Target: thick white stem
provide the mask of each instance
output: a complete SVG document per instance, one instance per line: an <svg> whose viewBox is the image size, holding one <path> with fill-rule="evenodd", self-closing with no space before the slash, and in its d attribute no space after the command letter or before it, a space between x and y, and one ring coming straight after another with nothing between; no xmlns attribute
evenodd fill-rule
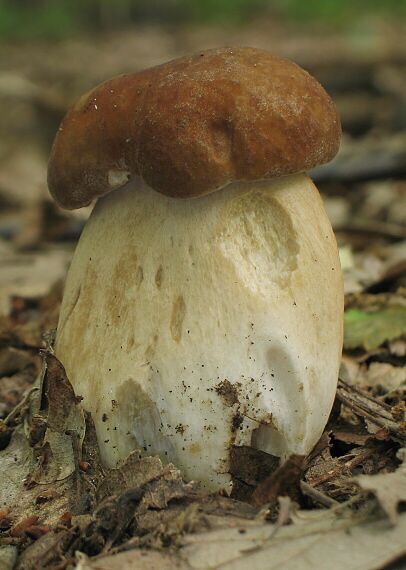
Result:
<svg viewBox="0 0 406 570"><path fill-rule="evenodd" d="M343 291L335 238L317 190L305 173L270 181L233 184L213 194L186 202L158 195L138 179L99 200L83 233L68 276L55 349L86 409L92 412L105 465L112 466L134 449L143 449L149 454L157 454L181 468L187 478L200 480L210 488L227 487L230 445L249 445L277 456L309 452L322 433L334 399L342 342Z"/></svg>

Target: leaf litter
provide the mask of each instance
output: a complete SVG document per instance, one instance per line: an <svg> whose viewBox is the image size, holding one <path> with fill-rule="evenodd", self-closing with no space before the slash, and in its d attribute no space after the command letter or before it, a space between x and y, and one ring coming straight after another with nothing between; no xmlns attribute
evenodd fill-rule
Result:
<svg viewBox="0 0 406 570"><path fill-rule="evenodd" d="M404 334L396 327L372 342L368 330L361 331L359 342L345 348L336 400L325 432L309 457L292 456L280 466L272 456L245 447L233 449L231 470L235 483L232 497L207 492L194 482L184 482L176 465L163 465L157 457L143 457L135 450L122 465L106 472L101 468L95 430L90 416L81 406L60 362L52 354L53 333L43 334L56 325L62 289L58 281L44 296L15 296L8 314L0 320L0 495L0 568L34 569L151 568L245 568L249 563L255 568L306 568L327 560L330 568L380 568L405 556L405 487L404 449L406 445ZM346 295L346 310L373 316L404 305L404 291L400 288L394 293L358 293ZM350 317L345 325L350 333L354 322Z"/></svg>
<svg viewBox="0 0 406 570"><path fill-rule="evenodd" d="M394 564L405 556L405 368L406 342L404 330L405 278L404 182L398 174L404 173L404 136L393 131L394 119L386 123L375 103L361 133L359 129L359 113L346 114L343 98L354 95L344 89L335 94L341 107L345 131L341 154L335 162L314 173L336 231L343 264L346 295L346 341L337 396L326 430L309 457L292 456L281 466L272 457L247 448L233 448L232 473L235 481L233 497L209 493L192 482L184 482L176 467L133 452L122 466L106 472L101 469L95 431L90 415L82 409L62 368L42 336L57 325L64 276L73 245L58 242L65 235L78 236L84 220L51 209L43 182L40 201L23 204L23 215L13 213L15 198L34 190L29 148L19 149L19 160L5 152L0 165L2 203L10 205L0 219L1 242L0 323L0 569L24 569L193 568L308 568L313 567L372 569ZM400 58L367 64L362 51L362 75L356 58L347 56L344 78L354 92L366 76L365 94L372 83L380 101L387 97L388 82L382 92L379 78L389 71L401 77ZM132 65L134 50L127 49L134 32L111 43L103 37L102 46L108 53L112 76ZM61 63L61 51L48 50L51 61L41 53L40 77L46 87L67 72ZM59 95L56 107L44 100L42 113L61 112L68 105ZM96 81L86 73L85 84L98 83L105 72L105 58L96 58L103 64ZM394 91L390 96L390 109L401 109L401 99ZM93 42L83 54L94 62ZM14 62L26 61L27 53L24 49ZM83 91L77 79L64 82ZM21 169L29 171L25 182L21 180ZM156 33L150 47L158 45ZM123 69L116 70L115 57ZM36 116L34 107L26 116ZM4 177L5 167L11 175Z"/></svg>
<svg viewBox="0 0 406 570"><path fill-rule="evenodd" d="M405 553L400 537L406 528L406 515L401 511L406 503L406 468L404 464L406 439L405 409L400 398L394 406L393 384L383 398L375 387L375 396L340 379L334 410L324 435L309 457L293 456L277 468L253 469L251 475L232 497L207 492L194 482L185 483L175 465L163 465L157 457L143 457L135 450L120 467L104 472L100 465L96 437L90 415L83 410L61 365L49 348L42 349L43 367L35 383L14 411L2 421L10 437L0 454L0 506L5 509L0 517L0 562L7 567L28 570L38 568L112 568L118 564L124 568L245 568L248 563L255 567L309 568L333 550L342 554L336 560L337 568L351 561L341 553L350 551L359 562L358 568L369 568L374 559L388 563ZM246 450L235 462L234 468L238 474L239 461L246 465ZM257 458L250 456L250 466L263 463L262 453Z"/></svg>

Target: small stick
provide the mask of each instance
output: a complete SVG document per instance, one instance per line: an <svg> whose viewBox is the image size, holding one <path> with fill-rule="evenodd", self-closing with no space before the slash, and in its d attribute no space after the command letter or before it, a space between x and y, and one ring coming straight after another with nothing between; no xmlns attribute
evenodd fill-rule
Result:
<svg viewBox="0 0 406 570"><path fill-rule="evenodd" d="M361 453L355 457L351 460L346 462L327 474L320 476L320 477L309 482L310 487L315 487L330 480L338 475L347 469L351 469L372 455L376 452L381 448L377 446L378 447L366 449Z"/></svg>
<svg viewBox="0 0 406 570"><path fill-rule="evenodd" d="M306 482L300 480L300 487L303 494L309 497L314 501L328 508L341 504L339 502L329 497L323 493L314 488Z"/></svg>

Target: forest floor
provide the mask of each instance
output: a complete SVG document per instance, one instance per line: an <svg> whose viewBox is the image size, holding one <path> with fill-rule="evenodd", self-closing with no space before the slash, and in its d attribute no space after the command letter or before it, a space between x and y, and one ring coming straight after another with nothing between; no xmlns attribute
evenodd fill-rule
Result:
<svg viewBox="0 0 406 570"><path fill-rule="evenodd" d="M406 56L397 30L377 27L369 34L335 34L319 32L308 36L264 22L240 30L165 30L151 27L59 42L5 45L0 52L0 100L7 111L0 120L0 569L73 568L87 569L130 568L298 568L400 568L405 556L406 453L405 376L406 336L406 155L404 81ZM53 136L66 109L79 95L108 77L149 66L204 48L232 44L260 46L290 58L309 70L325 86L340 110L343 126L342 146L336 160L310 173L320 190L339 245L345 288L345 324L344 349L335 405L322 438L308 457L293 456L275 470L263 454L246 455L233 474L237 483L232 497L207 492L196 483L184 482L175 466L133 453L121 468L105 472L100 465L96 438L90 416L82 411L62 368L50 350L49 331L56 328L66 274L77 240L92 207L74 213L64 212L53 204L46 190L46 162ZM46 375L47 405L41 404L41 386L35 381ZM83 434L79 445L73 434Z"/></svg>

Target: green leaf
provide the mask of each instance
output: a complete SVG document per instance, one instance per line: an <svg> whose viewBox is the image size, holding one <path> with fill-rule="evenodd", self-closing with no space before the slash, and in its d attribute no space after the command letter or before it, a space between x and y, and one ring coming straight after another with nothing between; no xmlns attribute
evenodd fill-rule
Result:
<svg viewBox="0 0 406 570"><path fill-rule="evenodd" d="M391 305L372 313L367 313L357 309L352 309L346 312L344 319L344 348L348 349L361 347L368 351L376 348L385 342L397 338L406 333L406 307L401 305Z"/></svg>

